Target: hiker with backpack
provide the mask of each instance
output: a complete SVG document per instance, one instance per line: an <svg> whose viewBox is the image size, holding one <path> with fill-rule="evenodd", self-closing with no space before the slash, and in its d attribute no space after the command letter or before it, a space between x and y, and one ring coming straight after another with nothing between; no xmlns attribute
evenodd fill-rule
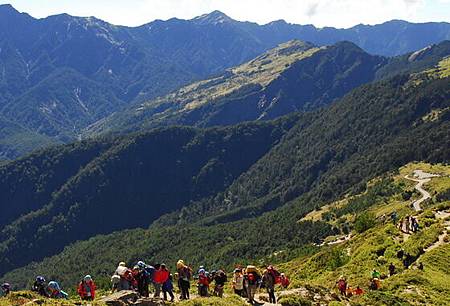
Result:
<svg viewBox="0 0 450 306"><path fill-rule="evenodd" d="M96 286L90 275L86 275L83 279L79 284L77 290L78 293L82 301L92 301L96 298L95 297Z"/></svg>
<svg viewBox="0 0 450 306"><path fill-rule="evenodd" d="M114 275L111 277L111 281L112 287L111 293L113 293L117 291L118 291L118 287L121 279L119 275Z"/></svg>
<svg viewBox="0 0 450 306"><path fill-rule="evenodd" d="M280 276L280 283L282 287L282 288L287 289L290 283L290 282L287 276L283 273L281 273Z"/></svg>
<svg viewBox="0 0 450 306"><path fill-rule="evenodd" d="M389 276L393 276L395 273L395 269L396 269L395 265L391 262L388 268L389 272Z"/></svg>
<svg viewBox="0 0 450 306"><path fill-rule="evenodd" d="M34 283L33 283L31 291L36 292L40 295L44 297L49 297L49 293L47 290L47 284L45 278L42 276L37 276Z"/></svg>
<svg viewBox="0 0 450 306"><path fill-rule="evenodd" d="M163 295L164 300L167 301L167 295L169 295L171 299L171 302L174 302L173 283L173 278L172 274L170 274L168 279L164 283L162 287Z"/></svg>
<svg viewBox="0 0 450 306"><path fill-rule="evenodd" d="M222 270L218 270L215 275L214 278L215 285L214 290L214 295L221 298L223 297L223 295L225 284L227 281L227 277L224 271Z"/></svg>
<svg viewBox="0 0 450 306"><path fill-rule="evenodd" d="M264 270L263 273L262 281L266 289L269 296L269 303L277 304L276 303L275 290L276 278L273 272L271 272L268 267L268 269Z"/></svg>
<svg viewBox="0 0 450 306"><path fill-rule="evenodd" d="M239 268L238 268L234 270L234 273L232 283L234 293L241 297L245 297L244 288L244 275L242 274L242 270Z"/></svg>
<svg viewBox="0 0 450 306"><path fill-rule="evenodd" d="M11 285L8 283L3 283L0 288L0 297L5 297L10 293L11 289Z"/></svg>
<svg viewBox="0 0 450 306"><path fill-rule="evenodd" d="M160 292L161 294L163 284L168 280L170 273L167 268L165 264L161 264L155 271L153 276L153 280L155 289L155 292L154 297L160 298Z"/></svg>
<svg viewBox="0 0 450 306"><path fill-rule="evenodd" d="M49 297L51 298L58 299L68 299L68 294L64 291L63 291L57 281L50 281L48 284L47 289L49 293Z"/></svg>
<svg viewBox="0 0 450 306"><path fill-rule="evenodd" d="M247 296L250 304L255 304L255 302L254 298L259 285L261 280L261 275L259 271L256 267L252 265L248 265L246 269L245 268L244 279L244 286L247 292Z"/></svg>
<svg viewBox="0 0 450 306"><path fill-rule="evenodd" d="M192 275L192 269L186 265L185 264L183 260L179 260L177 263L177 270L179 278L180 285L181 291L181 298L179 298L183 300L191 298L190 297L189 290L190 286L190 282Z"/></svg>
<svg viewBox="0 0 450 306"><path fill-rule="evenodd" d="M200 297L206 297L208 296L209 286L210 280L207 273L205 269L201 268L198 272L198 283L197 285L198 289L198 293Z"/></svg>
<svg viewBox="0 0 450 306"><path fill-rule="evenodd" d="M140 296L143 297L149 297L149 285L151 281L151 277L149 272L148 271L148 266L142 261L138 261L137 265L137 272L134 276L137 282L137 290Z"/></svg>
<svg viewBox="0 0 450 306"><path fill-rule="evenodd" d="M125 262L120 262L114 274L120 276L120 280L118 285L117 287L117 291L128 290L130 290L131 286L129 279L130 277L128 276L130 271L129 270L126 266Z"/></svg>
<svg viewBox="0 0 450 306"><path fill-rule="evenodd" d="M339 279L336 283L337 286L339 291L342 296L346 296L347 282L344 276L342 274Z"/></svg>

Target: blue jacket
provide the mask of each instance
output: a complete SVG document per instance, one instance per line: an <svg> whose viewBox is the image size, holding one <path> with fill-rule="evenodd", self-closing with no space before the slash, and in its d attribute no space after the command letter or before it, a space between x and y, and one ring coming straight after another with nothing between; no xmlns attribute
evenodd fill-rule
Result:
<svg viewBox="0 0 450 306"><path fill-rule="evenodd" d="M163 285L162 287L163 291L172 291L173 289L173 285L172 280L168 279Z"/></svg>

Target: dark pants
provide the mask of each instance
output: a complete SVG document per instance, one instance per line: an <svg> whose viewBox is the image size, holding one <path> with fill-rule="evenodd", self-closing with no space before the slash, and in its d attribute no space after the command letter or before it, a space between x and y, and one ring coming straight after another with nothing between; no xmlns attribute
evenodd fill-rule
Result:
<svg viewBox="0 0 450 306"><path fill-rule="evenodd" d="M267 288L267 291L269 295L269 303L271 303L276 304L276 300L274 290L274 288Z"/></svg>
<svg viewBox="0 0 450 306"><path fill-rule="evenodd" d="M180 280L181 292L181 299L188 299L190 298L189 294L190 282L185 280Z"/></svg>
<svg viewBox="0 0 450 306"><path fill-rule="evenodd" d="M234 293L239 296L241 297L245 297L246 295L245 296L245 291L244 289L238 290L239 289L234 289Z"/></svg>
<svg viewBox="0 0 450 306"><path fill-rule="evenodd" d="M174 302L174 295L172 291L173 290L163 290L163 294L164 300L167 300L167 293L170 297L172 302L173 300Z"/></svg>
<svg viewBox="0 0 450 306"><path fill-rule="evenodd" d="M87 296L85 297L81 297L81 300L86 301L93 301L93 300L92 296L88 296L90 297Z"/></svg>

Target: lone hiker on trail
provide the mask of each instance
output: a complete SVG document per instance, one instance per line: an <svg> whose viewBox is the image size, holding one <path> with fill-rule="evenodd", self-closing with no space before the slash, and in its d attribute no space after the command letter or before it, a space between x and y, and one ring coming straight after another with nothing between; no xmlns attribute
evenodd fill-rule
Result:
<svg viewBox="0 0 450 306"><path fill-rule="evenodd" d="M86 275L83 279L79 284L77 290L78 293L82 301L92 301L96 298L95 297L96 286L90 275Z"/></svg>
<svg viewBox="0 0 450 306"><path fill-rule="evenodd" d="M269 303L277 304L276 303L276 299L274 291L275 291L275 287L276 279L273 273L271 273L268 269L263 271L263 276L262 281L266 289L269 296Z"/></svg>
<svg viewBox="0 0 450 306"><path fill-rule="evenodd" d="M337 286L339 291L342 296L346 296L347 282L344 276L342 274L339 279L336 283Z"/></svg>
<svg viewBox="0 0 450 306"><path fill-rule="evenodd" d="M395 265L392 263L390 263L388 270L389 268L389 275L392 276L395 274Z"/></svg>
<svg viewBox="0 0 450 306"><path fill-rule="evenodd" d="M258 286L261 280L261 275L257 268L254 266L250 265L246 268L244 276L244 285L246 289L247 293L247 296L250 304L255 304L254 296L255 296Z"/></svg>

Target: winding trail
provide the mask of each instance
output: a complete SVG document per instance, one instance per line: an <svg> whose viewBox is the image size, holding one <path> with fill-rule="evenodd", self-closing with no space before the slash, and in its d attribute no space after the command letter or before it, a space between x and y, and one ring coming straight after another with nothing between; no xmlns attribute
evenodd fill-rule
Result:
<svg viewBox="0 0 450 306"><path fill-rule="evenodd" d="M427 191L422 188L424 184L429 182L434 177L438 177L439 175L427 173L421 170L414 170L414 178L410 178L407 174L404 178L411 181L417 182L419 184L416 184L415 189L421 193L422 197L412 203L412 206L416 212L422 211L421 205L420 204L432 197L431 196Z"/></svg>

